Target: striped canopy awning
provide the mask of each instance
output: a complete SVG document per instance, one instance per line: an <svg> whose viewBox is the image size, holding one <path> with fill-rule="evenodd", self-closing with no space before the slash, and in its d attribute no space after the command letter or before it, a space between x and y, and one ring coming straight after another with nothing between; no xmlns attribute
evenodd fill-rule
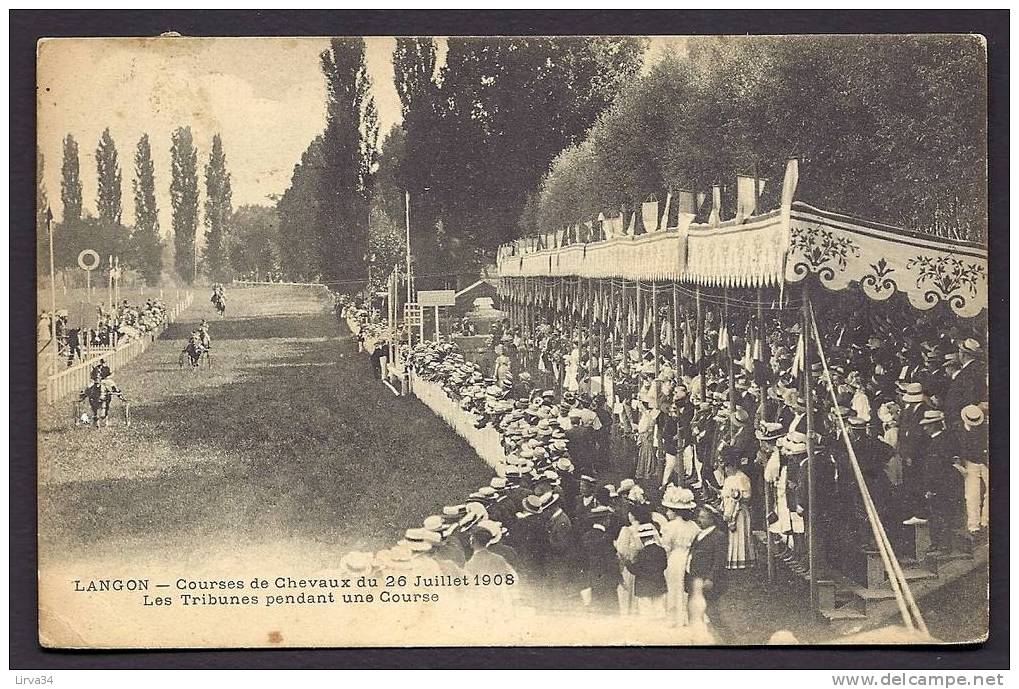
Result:
<svg viewBox="0 0 1019 689"><path fill-rule="evenodd" d="M873 300L885 300L897 293L904 294L915 308L926 310L944 302L959 316L970 317L983 313L987 306L987 249L982 245L966 241L936 237L818 209L799 201L786 208L755 216L742 223L693 224L685 228L536 251L524 241L502 247L497 264L500 277L562 277L617 278L636 280L674 280L712 287L748 288L796 283L813 274L829 289L838 290L857 287Z"/></svg>

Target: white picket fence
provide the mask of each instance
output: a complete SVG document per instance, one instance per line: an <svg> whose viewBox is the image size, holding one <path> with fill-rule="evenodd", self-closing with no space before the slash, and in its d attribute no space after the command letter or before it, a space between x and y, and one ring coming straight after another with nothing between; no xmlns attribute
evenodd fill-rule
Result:
<svg viewBox="0 0 1019 689"><path fill-rule="evenodd" d="M90 372L100 359L104 359L112 371L116 372L120 366L125 365L143 352L159 337L169 324L174 323L185 309L189 308L193 300L193 293L188 291L181 298L179 302L168 310L166 321L159 329L138 339L123 343L114 348L93 356L80 363L47 377L46 382L46 390L47 402L51 405L68 395L79 392L88 385Z"/></svg>
<svg viewBox="0 0 1019 689"><path fill-rule="evenodd" d="M270 282L241 280L236 280L231 283L232 287L244 288L247 287L274 286L305 286L326 288L329 286L322 283L300 282Z"/></svg>

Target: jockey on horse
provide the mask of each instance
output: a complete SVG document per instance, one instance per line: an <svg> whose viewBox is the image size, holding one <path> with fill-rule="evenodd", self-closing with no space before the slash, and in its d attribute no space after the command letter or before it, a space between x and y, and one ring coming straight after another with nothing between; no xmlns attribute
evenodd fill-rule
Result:
<svg viewBox="0 0 1019 689"><path fill-rule="evenodd" d="M213 284L213 292L210 300L214 305L221 317L225 315L226 303L225 292L223 287L220 283Z"/></svg>
<svg viewBox="0 0 1019 689"><path fill-rule="evenodd" d="M207 320L203 319L197 332L201 346L206 350L211 350L211 337L209 331L209 324Z"/></svg>
<svg viewBox="0 0 1019 689"><path fill-rule="evenodd" d="M188 343L182 351L186 354L192 367L198 367L201 356L208 350L203 344L203 336L201 330L195 330L190 335ZM207 332L204 337L208 337Z"/></svg>
<svg viewBox="0 0 1019 689"><path fill-rule="evenodd" d="M91 377L93 381L79 395L79 401L88 400L92 413L92 421L95 427L99 428L102 420L106 420L106 425L109 426L109 412L111 400L115 395L125 402L127 401L122 392L118 387L111 376L103 376L99 371L94 370Z"/></svg>

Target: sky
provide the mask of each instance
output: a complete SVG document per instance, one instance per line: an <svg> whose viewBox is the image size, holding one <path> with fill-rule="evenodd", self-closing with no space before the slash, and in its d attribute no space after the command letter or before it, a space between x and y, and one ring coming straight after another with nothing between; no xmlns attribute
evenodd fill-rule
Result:
<svg viewBox="0 0 1019 689"><path fill-rule="evenodd" d="M139 138L148 133L154 160L161 230L170 231L170 135L176 127L190 125L198 148L200 181L214 134L221 134L231 177L234 207L247 204L271 204L270 196L284 193L303 150L325 127L325 92L317 55L328 47L328 38L194 38L164 37L145 39L52 39L41 42L38 51L38 87L39 147L45 159L44 182L55 219L61 220L60 175L63 137L71 133L78 143L85 210L96 213L96 182L95 149L103 129L109 127L116 143L123 177L123 223L133 225L133 156ZM401 120L400 105L393 83L392 53L396 40L390 37L366 37L366 61L379 114L382 135ZM682 38L654 38L647 60L652 61L681 47ZM444 41L439 40L439 61L444 57Z"/></svg>

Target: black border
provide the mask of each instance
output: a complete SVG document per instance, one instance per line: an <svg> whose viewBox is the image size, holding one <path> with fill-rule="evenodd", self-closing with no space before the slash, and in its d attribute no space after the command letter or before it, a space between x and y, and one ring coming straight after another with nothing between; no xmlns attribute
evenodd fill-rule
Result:
<svg viewBox="0 0 1019 689"><path fill-rule="evenodd" d="M989 62L989 187L991 279L990 284L990 392L998 423L992 427L991 450L996 460L992 495L991 630L988 642L970 646L891 648L883 647L725 648L556 648L237 650L213 651L48 651L38 646L37 634L35 413L35 351L32 337L11 338L10 546L10 667L19 669L236 668L503 668L692 668L1001 669L1009 667L1008 454L1008 268L1008 89L1009 14L1007 10L925 11L777 11L377 11L159 11L10 10L10 78L11 320L15 333L35 332L34 242L30 228L34 227L35 51L37 39L44 36L148 36L171 30L194 36L600 34L891 33L978 33L987 39Z"/></svg>

